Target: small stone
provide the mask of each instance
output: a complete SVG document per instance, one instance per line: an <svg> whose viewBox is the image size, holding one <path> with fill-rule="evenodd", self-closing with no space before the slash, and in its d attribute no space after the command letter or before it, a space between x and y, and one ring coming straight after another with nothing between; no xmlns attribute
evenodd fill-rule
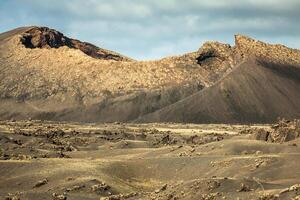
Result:
<svg viewBox="0 0 300 200"><path fill-rule="evenodd" d="M56 193L54 193L52 194L53 200L67 200L67 197L63 194L60 195Z"/></svg>
<svg viewBox="0 0 300 200"><path fill-rule="evenodd" d="M48 180L47 179L43 179L43 180L37 182L34 186L34 188L40 187L48 183Z"/></svg>
<svg viewBox="0 0 300 200"><path fill-rule="evenodd" d="M239 192L247 192L251 191L250 187L247 185L243 183L242 182L240 189L236 191Z"/></svg>
<svg viewBox="0 0 300 200"><path fill-rule="evenodd" d="M155 192L156 193L162 192L163 191L167 189L167 184L164 184L160 189L156 189Z"/></svg>

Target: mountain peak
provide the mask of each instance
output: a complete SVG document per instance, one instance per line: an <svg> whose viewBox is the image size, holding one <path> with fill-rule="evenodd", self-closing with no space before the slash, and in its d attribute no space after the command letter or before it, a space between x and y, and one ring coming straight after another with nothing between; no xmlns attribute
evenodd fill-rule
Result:
<svg viewBox="0 0 300 200"><path fill-rule="evenodd" d="M246 58L251 56L271 62L275 63L290 64L295 65L293 64L299 65L300 63L300 51L296 49L292 49L280 44L269 44L252 38L244 35L235 35L235 46L236 52L240 54L243 58Z"/></svg>
<svg viewBox="0 0 300 200"><path fill-rule="evenodd" d="M235 43L236 45L243 44L247 44L251 43L251 44L256 42L258 41L248 36L239 34L235 34L237 35L234 35L235 39Z"/></svg>
<svg viewBox="0 0 300 200"><path fill-rule="evenodd" d="M226 63L230 62L232 56L232 52L233 52L232 48L229 44L225 44L214 41L207 41L209 42L205 42L202 46L197 52L198 56L197 59L198 64L202 65L203 64L210 65L210 67L213 66L218 66L218 67L222 66Z"/></svg>
<svg viewBox="0 0 300 200"><path fill-rule="evenodd" d="M84 53L94 58L107 60L124 61L130 61L131 59L111 51L104 49L98 47L92 44L73 39L67 37L62 33L56 30L46 27L40 27L34 26L22 34L21 39L22 44L27 48L58 48L63 46L67 46L67 47L81 50Z"/></svg>

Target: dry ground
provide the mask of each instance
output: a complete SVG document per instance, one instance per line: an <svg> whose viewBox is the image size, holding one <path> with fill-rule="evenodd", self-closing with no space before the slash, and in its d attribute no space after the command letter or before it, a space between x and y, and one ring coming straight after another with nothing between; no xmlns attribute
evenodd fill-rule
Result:
<svg viewBox="0 0 300 200"><path fill-rule="evenodd" d="M61 123L34 121L1 121L0 126L0 145L1 150L0 171L0 199L66 199L70 200L93 199L203 199L299 199L300 191L300 150L300 140L298 139L280 144L255 140L252 135L259 127L270 131L270 125L247 126L243 125L205 125L183 124L95 124Z"/></svg>

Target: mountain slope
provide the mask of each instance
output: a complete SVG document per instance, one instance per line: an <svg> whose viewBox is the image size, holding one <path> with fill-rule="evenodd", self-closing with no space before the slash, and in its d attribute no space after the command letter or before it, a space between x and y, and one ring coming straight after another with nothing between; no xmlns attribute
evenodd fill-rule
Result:
<svg viewBox="0 0 300 200"><path fill-rule="evenodd" d="M24 27L0 34L0 119L37 119L92 122L106 122L123 121L152 122L156 121L163 122L226 123L273 122L277 117L298 118L300 111L300 83L299 79L300 51L288 48L282 45L272 45L240 35L235 36L235 46L214 42L207 42L197 51L179 56L170 57L154 61L136 61L118 53L97 47L91 44L70 38L55 30L44 27Z"/></svg>
<svg viewBox="0 0 300 200"><path fill-rule="evenodd" d="M69 38L55 30L44 27L24 27L0 34L0 119L25 119L30 118L37 119L83 121L124 121L133 120L140 116L159 109L171 104L213 84L232 69L233 50L230 46L214 42L209 42L203 45L198 51L180 56L176 56L154 61L136 61L114 52L97 47L93 45Z"/></svg>
<svg viewBox="0 0 300 200"><path fill-rule="evenodd" d="M167 122L219 123L258 123L273 122L279 117L291 118L300 118L300 51L295 49L291 49L281 45L273 45L269 44L243 36L237 35L235 39L235 43L233 61L235 63L234 70L227 74L214 85L203 90L174 104L161 109L145 116L141 117L135 121L144 122Z"/></svg>
<svg viewBox="0 0 300 200"><path fill-rule="evenodd" d="M246 123L251 122L262 123L274 121L277 117L296 118L300 118L300 66L285 65L281 64L268 62L251 58L237 66L233 71L213 86L197 93L181 101L141 118L139 121L146 122L171 121L176 122L209 123Z"/></svg>

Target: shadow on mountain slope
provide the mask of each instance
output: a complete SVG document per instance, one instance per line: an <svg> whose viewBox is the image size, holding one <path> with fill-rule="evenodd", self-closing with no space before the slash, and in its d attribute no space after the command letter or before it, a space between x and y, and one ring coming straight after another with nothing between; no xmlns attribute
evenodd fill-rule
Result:
<svg viewBox="0 0 300 200"><path fill-rule="evenodd" d="M296 118L300 118L300 67L269 62L262 60L251 59L241 64L225 77L216 84L181 101L136 120L140 122L182 122L205 123L225 123L270 122L275 121L277 117Z"/></svg>

